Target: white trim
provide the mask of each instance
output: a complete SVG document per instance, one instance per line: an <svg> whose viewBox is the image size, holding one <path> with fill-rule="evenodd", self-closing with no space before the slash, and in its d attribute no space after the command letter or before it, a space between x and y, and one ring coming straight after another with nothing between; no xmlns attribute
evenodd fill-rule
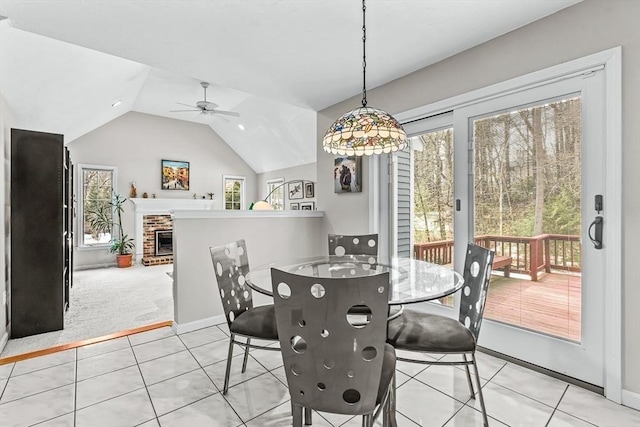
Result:
<svg viewBox="0 0 640 427"><path fill-rule="evenodd" d="M632 392L628 390L622 389L622 405L635 409L640 411L640 394Z"/></svg>
<svg viewBox="0 0 640 427"><path fill-rule="evenodd" d="M194 321L181 324L176 323L174 319L171 327L175 334L181 334L217 325L225 323L226 325L226 317L222 314Z"/></svg>
<svg viewBox="0 0 640 427"><path fill-rule="evenodd" d="M609 199L605 201L605 235L603 245L607 248L605 258L605 276L607 283L604 302L605 306L605 379L604 390L607 398L618 403L622 402L622 347L622 317L623 313L622 296L622 167L622 160L622 80L621 47L607 50L605 74L605 109L606 113L605 134L606 149L605 160L605 193Z"/></svg>
<svg viewBox="0 0 640 427"><path fill-rule="evenodd" d="M620 404L622 397L622 222L622 172L620 166L622 158L622 102L621 47L619 46L580 58L463 94L395 114L394 117L402 123L420 119L507 93L548 82L584 73L591 69L605 67L606 142L607 152L605 161L606 223L605 235L603 244L607 247L605 274L608 280L605 296L605 355L604 359L605 379L605 397Z"/></svg>
<svg viewBox="0 0 640 427"><path fill-rule="evenodd" d="M324 211L295 210L281 211L259 210L197 210L176 210L171 212L172 219L191 219L214 218L225 218L229 219L248 218L295 218L324 217Z"/></svg>

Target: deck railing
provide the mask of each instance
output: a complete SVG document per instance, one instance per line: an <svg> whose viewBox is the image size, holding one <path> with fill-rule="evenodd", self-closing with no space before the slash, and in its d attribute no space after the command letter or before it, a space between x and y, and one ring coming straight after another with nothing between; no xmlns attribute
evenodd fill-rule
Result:
<svg viewBox="0 0 640 427"><path fill-rule="evenodd" d="M529 275L532 281L537 281L539 273L554 270L560 270L576 272L581 271L581 254L580 237L576 235L545 234L532 237L498 236L492 235L475 236L475 243L481 246L495 250L496 256L512 256L511 271ZM451 264L453 259L453 239L433 242L414 244L414 255L416 259L424 260L440 264Z"/></svg>

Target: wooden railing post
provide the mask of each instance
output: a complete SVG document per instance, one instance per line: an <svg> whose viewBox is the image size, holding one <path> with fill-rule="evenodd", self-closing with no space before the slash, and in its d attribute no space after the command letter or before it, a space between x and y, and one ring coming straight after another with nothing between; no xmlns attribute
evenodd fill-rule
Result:
<svg viewBox="0 0 640 427"><path fill-rule="evenodd" d="M540 265L539 260L539 240L536 238L531 238L530 241L530 267L529 265L531 281L536 282L538 278L537 276L538 272L538 266Z"/></svg>

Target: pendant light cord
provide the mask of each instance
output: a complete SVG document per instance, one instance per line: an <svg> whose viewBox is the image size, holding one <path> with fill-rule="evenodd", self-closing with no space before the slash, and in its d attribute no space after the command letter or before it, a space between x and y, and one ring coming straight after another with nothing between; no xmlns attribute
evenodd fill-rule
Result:
<svg viewBox="0 0 640 427"><path fill-rule="evenodd" d="M363 33L362 39L363 45L363 60L362 64L363 68L363 86L362 107L366 107L367 103L366 94L366 28L365 15L366 9L365 0L362 1L363 23L362 29Z"/></svg>

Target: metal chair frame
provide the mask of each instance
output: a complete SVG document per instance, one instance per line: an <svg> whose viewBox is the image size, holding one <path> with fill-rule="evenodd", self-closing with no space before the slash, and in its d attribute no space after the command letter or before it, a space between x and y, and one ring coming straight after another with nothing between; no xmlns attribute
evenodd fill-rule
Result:
<svg viewBox="0 0 640 427"><path fill-rule="evenodd" d="M389 272L367 277L331 278L305 277L273 268L271 273L274 286L274 299L281 351L292 404L293 426L301 427L304 408L305 424L310 424L311 410L364 416L361 423L365 427L371 427L378 416L383 413L383 426L395 425L395 416L391 413L395 370L395 351L385 342L388 304ZM360 312L351 310L355 306L366 306L370 311L369 315L363 317ZM388 384L384 384L383 372L389 375ZM387 360L388 364L383 371L383 361Z"/></svg>
<svg viewBox="0 0 640 427"><path fill-rule="evenodd" d="M244 348L244 353L242 373L246 371L249 352L250 348L273 351L281 351L278 346L272 346L256 345L251 343L251 338L270 340L267 338L250 335L246 335L232 332L232 325L234 320L245 312L253 309L252 289L244 283L244 278L249 271L248 258L245 241L241 240L217 247L210 247L210 251L220 295L228 326L230 330L230 336L225 375L223 390L223 394L227 394L234 347L234 343ZM246 341L238 341L236 337L244 337Z"/></svg>
<svg viewBox="0 0 640 427"><path fill-rule="evenodd" d="M463 288L458 321L467 327L472 334L475 342L477 343L491 274L494 251L472 244L468 244L465 261L464 274L465 284ZM472 351L459 352L451 351L433 351L423 350L406 346L397 346L396 349L405 351L429 354L462 355L463 361L430 361L398 356L396 360L400 361L430 365L440 365L457 366L464 365L471 397L476 399L469 366L473 365L475 378L478 385L478 393L483 419L484 427L488 426L488 419L475 354L476 344ZM475 301L480 301L480 306L476 308ZM476 268L478 273L473 274ZM466 357L470 355L470 360Z"/></svg>

